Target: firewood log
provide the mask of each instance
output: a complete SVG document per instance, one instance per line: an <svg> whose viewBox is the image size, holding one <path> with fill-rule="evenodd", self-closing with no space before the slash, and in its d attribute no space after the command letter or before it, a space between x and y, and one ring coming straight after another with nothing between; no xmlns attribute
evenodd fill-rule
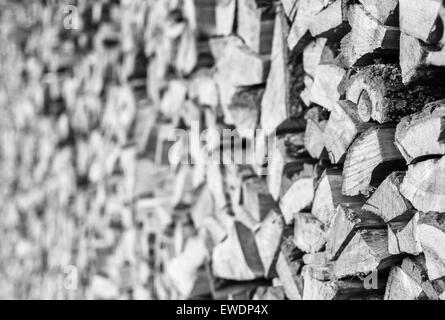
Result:
<svg viewBox="0 0 445 320"><path fill-rule="evenodd" d="M393 172L385 179L370 198L366 202L362 209L375 214L383 219L387 223L401 216L413 211L413 207L409 201L401 194L400 189L401 184L405 176L405 172Z"/></svg>
<svg viewBox="0 0 445 320"><path fill-rule="evenodd" d="M408 213L405 217L401 217L389 223L388 228L388 239L389 253L394 254L407 253L413 255L419 255L422 251L422 249L418 233L418 228L419 214L415 213L414 215Z"/></svg>
<svg viewBox="0 0 445 320"><path fill-rule="evenodd" d="M193 238L188 240L182 253L171 261L168 265L167 273L172 279L175 284L175 286L184 297L191 297L203 294L204 293L209 293L210 289L208 283L204 286L200 288L199 285L200 283L204 284L205 282L206 276L200 277L202 274L200 269L203 265L208 255L207 249L205 248L204 244L200 238Z"/></svg>
<svg viewBox="0 0 445 320"><path fill-rule="evenodd" d="M445 189L443 185L445 169L445 158L429 160L408 166L409 168L400 188L401 194L412 203L415 208L423 212L445 212L445 204L443 200L444 191Z"/></svg>
<svg viewBox="0 0 445 320"><path fill-rule="evenodd" d="M445 238L445 223L442 214L436 212L434 213L420 214L418 232L420 241L425 257L429 280L436 280L445 277L445 252L442 245L440 245Z"/></svg>
<svg viewBox="0 0 445 320"><path fill-rule="evenodd" d="M230 199L232 206L239 205L243 205L243 186L247 180L257 178L252 169L249 165L240 165L235 164L231 165L226 165L224 178L230 195Z"/></svg>
<svg viewBox="0 0 445 320"><path fill-rule="evenodd" d="M328 37L332 42L336 39L340 40L350 29L348 23L347 7L343 0L336 0L327 7L317 14L310 23L308 28L310 33L314 37L321 36Z"/></svg>
<svg viewBox="0 0 445 320"><path fill-rule="evenodd" d="M298 173L303 171L305 162L311 163L309 157L305 154L303 142L304 142L303 132L284 135L268 139L268 174L267 179L269 190L273 198L277 201L289 186L289 178ZM289 152L292 148L294 152Z"/></svg>
<svg viewBox="0 0 445 320"><path fill-rule="evenodd" d="M311 213L326 226L328 230L332 219L335 215L337 207L341 204L346 205L360 205L366 200L361 196L349 197L343 195L341 191L342 185L342 171L339 169L326 169L317 184Z"/></svg>
<svg viewBox="0 0 445 320"><path fill-rule="evenodd" d="M192 220L194 224L197 229L201 228L203 226L206 219L207 218L215 214L214 201L213 196L208 188L204 188L200 193L191 211Z"/></svg>
<svg viewBox="0 0 445 320"><path fill-rule="evenodd" d="M326 234L324 226L320 221L311 214L303 212L299 212L294 214L294 241L297 247L304 252L313 253L320 251L324 246L326 242Z"/></svg>
<svg viewBox="0 0 445 320"><path fill-rule="evenodd" d="M426 45L414 37L402 33L400 39L400 64L402 72L403 83L407 85L422 81L429 81L433 78L439 79L443 74L443 66L445 66L445 47L439 48L433 47ZM445 18L445 8L443 14Z"/></svg>
<svg viewBox="0 0 445 320"><path fill-rule="evenodd" d="M381 183L387 176L391 172L398 169L404 169L405 163L401 154L396 148L394 144L395 129L390 126L378 126L369 129L359 136L349 149L345 162L343 174L343 182L342 191L344 195L352 196L361 193L367 195L372 187L372 185Z"/></svg>
<svg viewBox="0 0 445 320"><path fill-rule="evenodd" d="M360 120L355 104L349 101L339 101L330 116L324 132L325 145L330 159L333 164L341 163L344 161L347 151L358 135L371 127L372 125L364 123Z"/></svg>
<svg viewBox="0 0 445 320"><path fill-rule="evenodd" d="M361 4L363 4L365 10L371 14L375 18L380 22L385 25L398 25L398 10L396 10L399 2L398 0L388 0L390 1L382 0L359 0Z"/></svg>
<svg viewBox="0 0 445 320"><path fill-rule="evenodd" d="M217 164L207 164L207 177L212 177L211 179L207 179L207 182L209 189L212 193L215 200L215 207L217 212L218 212L227 207L230 201L225 184L223 176L222 168Z"/></svg>
<svg viewBox="0 0 445 320"><path fill-rule="evenodd" d="M277 8L272 46L271 63L271 69L266 84L266 88L261 105L261 126L267 135L271 134L272 132L290 116L290 111L292 100L291 91L292 84L294 80L287 64L293 63L289 57L289 53L285 43L285 38L288 32L288 26L281 8Z"/></svg>
<svg viewBox="0 0 445 320"><path fill-rule="evenodd" d="M187 87L185 82L178 80L174 80L169 82L167 89L162 98L160 107L160 111L167 117L173 119L177 116L185 101L187 92Z"/></svg>
<svg viewBox="0 0 445 320"><path fill-rule="evenodd" d="M272 46L275 20L275 14L274 5L272 1L267 2L254 0L237 1L237 34L254 52L261 54L270 54Z"/></svg>
<svg viewBox="0 0 445 320"><path fill-rule="evenodd" d="M336 208L336 212L331 221L327 234L326 256L330 259L335 260L339 258L339 257L352 240L360 230L367 229L387 229L384 221L374 214L363 211L355 204L349 205L340 205Z"/></svg>
<svg viewBox="0 0 445 320"><path fill-rule="evenodd" d="M428 272L424 255L421 254L415 257L409 257L403 260L401 267L403 271L413 279L416 283L420 285L423 290L419 298L423 300L427 299L434 300L443 300L442 296L445 289L443 279L432 281L428 280Z"/></svg>
<svg viewBox="0 0 445 320"><path fill-rule="evenodd" d="M403 33L419 39L427 43L431 43L437 41L437 33L440 32L437 27L439 14L443 4L440 0L429 0L421 5L415 1L411 0L400 0L400 28Z"/></svg>
<svg viewBox="0 0 445 320"><path fill-rule="evenodd" d="M290 21L293 21L300 2L299 0L281 0L282 6L286 15Z"/></svg>
<svg viewBox="0 0 445 320"><path fill-rule="evenodd" d="M286 227L283 236L283 241L276 265L276 271L281 282L287 298L291 300L301 300L303 292L303 280L299 273L300 269L302 266L302 262L300 258L301 254L295 246L292 239L292 231L289 232L289 227Z"/></svg>
<svg viewBox="0 0 445 320"><path fill-rule="evenodd" d="M248 86L257 85L265 82L268 72L270 64L270 58L268 57L259 55L250 50L240 39L232 36L218 41L224 41L220 44L222 51L220 56L216 56L217 62L216 61L217 74L230 84L237 86ZM247 72L245 65L249 65L249 72ZM218 40L211 40L215 42Z"/></svg>
<svg viewBox="0 0 445 320"><path fill-rule="evenodd" d="M407 274L401 268L396 266L391 271L389 277L384 299L387 300L417 300L422 297L422 287Z"/></svg>
<svg viewBox="0 0 445 320"><path fill-rule="evenodd" d="M320 37L310 42L305 48L303 52L303 61L304 71L311 76L314 77L316 70L317 66L325 62L333 62L333 57L329 55L330 51L327 45L327 38Z"/></svg>
<svg viewBox="0 0 445 320"><path fill-rule="evenodd" d="M218 106L219 100L219 95L218 90L211 71L207 69L202 69L193 75L188 87L188 94L191 99L195 101L202 106L206 106L210 107L214 109Z"/></svg>
<svg viewBox="0 0 445 320"><path fill-rule="evenodd" d="M279 202L279 205L282 212L285 220L287 224L291 223L293 219L295 214L305 209L310 209L314 198L314 194L315 184L318 177L317 177L315 172L313 172L309 175L300 175L296 180L292 181L290 186L285 192L282 196Z"/></svg>
<svg viewBox="0 0 445 320"><path fill-rule="evenodd" d="M304 285L303 300L347 300L352 298L356 298L372 296L378 294L382 291L383 287L382 281L379 281L377 290L373 288L369 289L365 288L364 282L358 279L346 280L338 280L322 281L313 277L307 269L304 273Z"/></svg>
<svg viewBox="0 0 445 320"><path fill-rule="evenodd" d="M280 301L285 299L285 295L284 290L282 286L275 286L271 287L264 287L258 288L252 300L262 300L271 301L276 300Z"/></svg>
<svg viewBox="0 0 445 320"><path fill-rule="evenodd" d="M257 246L259 248L259 254L264 268L265 274L264 273L265 278L273 278L276 274L276 270L275 268L281 246L281 244L284 226L283 219L280 212L277 210L270 210L268 214L263 221L259 229L255 233L255 238Z"/></svg>
<svg viewBox="0 0 445 320"><path fill-rule="evenodd" d="M404 157L408 164L420 158L427 157L437 156L445 154L445 145L439 141L442 130L442 120L445 116L445 105L443 104L445 101L441 100L427 105L424 110L406 117L398 124L395 139L396 145Z"/></svg>
<svg viewBox="0 0 445 320"><path fill-rule="evenodd" d="M235 23L236 19L236 12L237 0L217 0L216 11L216 34L223 36L229 36L234 30Z"/></svg>
<svg viewBox="0 0 445 320"><path fill-rule="evenodd" d="M372 272L379 271L379 272L389 268L401 260L401 256L395 256L388 253L388 238L386 230L363 230L356 233L356 234L345 248L337 260L334 269L334 273L337 278L341 278L361 273L367 274Z"/></svg>
<svg viewBox="0 0 445 320"><path fill-rule="evenodd" d="M435 87L424 86L413 88L407 88L403 85L401 73L399 68L393 65L386 65L379 64L366 67L351 78L346 93L346 98L351 101L357 104L360 117L365 123L372 119L380 123L397 121L406 114L415 112L421 110L425 104L431 102L434 98L440 96L439 92Z"/></svg>
<svg viewBox="0 0 445 320"><path fill-rule="evenodd" d="M269 192L266 181L260 178L247 179L249 180L244 181L242 189L242 202L245 209L256 221L261 222L269 213L269 211L274 209L278 206L272 197Z"/></svg>
<svg viewBox="0 0 445 320"><path fill-rule="evenodd" d="M315 103L325 108L331 112L335 107L336 102L340 99L341 96L339 90L339 86L343 79L346 73L344 69L336 65L332 64L323 64L317 66L314 76L314 82L311 88L310 93L310 98L311 102Z"/></svg>
<svg viewBox="0 0 445 320"><path fill-rule="evenodd" d="M237 89L236 88L240 86L251 86L265 83L270 67L270 58L265 56L261 56L255 53L244 44L241 39L233 36L222 40L218 40L221 44L213 44L221 47L221 52L219 57L217 57L216 68L217 71L214 78L218 86L220 96L220 100L224 113L226 124L233 124L233 120L228 110L227 110ZM244 66L250 65L247 73Z"/></svg>
<svg viewBox="0 0 445 320"><path fill-rule="evenodd" d="M351 32L344 37L341 42L341 56L340 60L344 66L349 67L369 64L370 59L378 53L380 55L394 55L399 48L399 42L400 32L397 27L387 26L382 24L368 13L362 5L353 5L349 10L349 14L348 19L352 29Z"/></svg>
<svg viewBox="0 0 445 320"><path fill-rule="evenodd" d="M322 0L311 1L307 0L301 0L298 5L298 9L291 28L287 42L290 49L293 51L302 40L304 43L304 38L307 34L311 22L315 17L328 3L328 1Z"/></svg>
<svg viewBox="0 0 445 320"><path fill-rule="evenodd" d="M212 272L214 276L225 279L242 281L240 280L251 280L263 277L264 272L252 231L247 228L239 222L234 221L229 228L227 238L220 244L215 247L212 253Z"/></svg>
<svg viewBox="0 0 445 320"><path fill-rule="evenodd" d="M327 115L322 112L321 108L315 107L306 112L305 118L307 121L306 129L304 137L304 145L309 154L315 159L319 159L327 157L327 152L325 147L324 134L325 128L327 124Z"/></svg>
<svg viewBox="0 0 445 320"><path fill-rule="evenodd" d="M253 139L255 135L255 131L259 123L260 113L260 106L264 91L264 88L250 88L246 89L241 89L233 96L232 101L229 107L236 129L241 137L249 139Z"/></svg>

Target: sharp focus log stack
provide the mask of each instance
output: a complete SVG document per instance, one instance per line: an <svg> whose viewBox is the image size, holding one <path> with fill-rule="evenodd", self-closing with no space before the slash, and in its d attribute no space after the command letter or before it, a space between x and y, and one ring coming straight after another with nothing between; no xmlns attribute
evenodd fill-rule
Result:
<svg viewBox="0 0 445 320"><path fill-rule="evenodd" d="M442 0L81 0L73 2L79 28L68 28L62 5L37 0L34 6L9 5L19 13L20 29L3 18L1 40L10 45L1 69L2 123L2 215L1 278L7 282L0 292L3 296L60 298L145 299L289 299L293 300L372 299L445 299L445 6Z"/></svg>

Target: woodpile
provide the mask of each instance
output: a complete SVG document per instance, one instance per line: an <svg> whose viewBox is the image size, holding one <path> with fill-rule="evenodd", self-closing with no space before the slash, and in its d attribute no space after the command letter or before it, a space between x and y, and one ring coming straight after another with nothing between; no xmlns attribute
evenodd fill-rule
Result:
<svg viewBox="0 0 445 320"><path fill-rule="evenodd" d="M2 68L2 177L4 184L1 228L5 243L0 250L1 279L7 281L0 295L29 298L158 299L270 299L277 300L388 299L445 299L445 190L445 67L444 3L439 0L331 0L79 0L73 2L80 20L79 29L65 29L61 6L40 0L30 9L11 4L9 10L23 19L14 29L8 19L3 19L2 37L9 46ZM67 290L63 269L73 265L79 273L78 290Z"/></svg>

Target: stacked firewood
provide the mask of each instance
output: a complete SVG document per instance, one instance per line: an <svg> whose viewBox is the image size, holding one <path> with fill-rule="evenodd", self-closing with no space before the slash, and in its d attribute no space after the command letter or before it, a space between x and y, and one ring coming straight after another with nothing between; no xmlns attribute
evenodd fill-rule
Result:
<svg viewBox="0 0 445 320"><path fill-rule="evenodd" d="M444 299L445 252L440 240L445 236L441 212L445 212L444 161L444 113L443 52L442 2L433 0L421 5L411 0L378 1L366 0L276 1L184 1L182 6L151 12L159 22L158 29L172 28L178 30L176 42L167 36L157 39L155 53L150 61L150 94L162 117L174 126L201 132L201 137L190 135L191 141L175 143L179 154L173 164L175 189L172 218L168 220L173 236L171 256L162 261L166 267L159 275L183 297L289 299ZM218 150L219 163L199 162L203 152ZM229 137L222 134L215 140L205 135L215 130L232 132ZM176 23L166 23L174 15ZM195 38L186 39L191 31ZM157 4L164 9L169 5Z"/></svg>
<svg viewBox="0 0 445 320"><path fill-rule="evenodd" d="M441 0L321 0L81 0L70 3L78 11L78 28L66 29L63 6L40 0L26 10L21 4L10 6L21 19L14 28L6 18L0 34L10 53L2 66L2 173L2 236L5 241L0 250L0 279L6 279L1 296L52 298L139 299L211 298L216 299L445 299L445 222L445 128L444 35L443 20L445 9ZM73 291L73 271L79 272Z"/></svg>

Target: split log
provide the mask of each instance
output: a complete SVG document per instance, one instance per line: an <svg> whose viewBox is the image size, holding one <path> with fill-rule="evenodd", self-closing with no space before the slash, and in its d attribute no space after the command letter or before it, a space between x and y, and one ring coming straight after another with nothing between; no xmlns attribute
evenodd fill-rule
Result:
<svg viewBox="0 0 445 320"><path fill-rule="evenodd" d="M324 139L324 134L325 128L327 124L327 117L319 107L315 107L306 112L305 118L307 121L306 129L304 137L304 145L309 154L315 159L319 159L323 158L327 156Z"/></svg>
<svg viewBox="0 0 445 320"><path fill-rule="evenodd" d="M311 163L308 155L305 154L304 145L304 139L303 132L284 135L268 139L268 173L267 180L270 193L276 202L289 186L291 177L302 172L304 169L304 164L307 159L309 163ZM289 150L293 150L292 154L290 154Z"/></svg>
<svg viewBox="0 0 445 320"><path fill-rule="evenodd" d="M362 209L375 214L383 219L387 223L388 223L397 218L413 211L413 207L409 201L401 194L400 189L401 184L405 176L405 172L393 172L384 180L365 204Z"/></svg>
<svg viewBox="0 0 445 320"><path fill-rule="evenodd" d="M306 269L304 273L304 284L303 300L346 300L354 298L364 298L380 294L383 290L383 281L378 281L378 286L376 289L372 288L366 288L364 282L358 279L346 280L338 280L322 281L312 277L311 273Z"/></svg>
<svg viewBox="0 0 445 320"><path fill-rule="evenodd" d="M296 62L290 59L288 50L285 44L285 38L288 32L289 27L282 11L279 7L276 14L271 59L271 69L267 81L266 88L261 105L261 126L267 135L273 133L292 113L291 107L298 108L298 101L296 97L299 92L293 92L295 88L295 82L299 81L297 73L291 71L297 67L290 66Z"/></svg>
<svg viewBox="0 0 445 320"><path fill-rule="evenodd" d="M349 80L349 84L346 90L346 98L351 101L357 104L358 112L360 117L363 122L367 122L374 120L380 123L392 122L396 122L405 115L422 110L425 104L433 101L440 96L442 91L432 86L423 86L412 88L406 88L402 82L402 76L399 66L391 65L376 64L365 68L361 70Z"/></svg>
<svg viewBox="0 0 445 320"><path fill-rule="evenodd" d="M398 124L396 134L395 141L396 145L404 157L408 164L409 164L416 160L428 157L435 157L445 155L445 145L439 141L442 133L442 124L445 117L445 101L441 100L427 105L424 110L406 117Z"/></svg>
<svg viewBox="0 0 445 320"><path fill-rule="evenodd" d="M191 211L191 217L194 224L197 229L203 227L205 222L207 218L213 216L215 213L214 201L212 193L207 189L209 188L204 188L200 193Z"/></svg>
<svg viewBox="0 0 445 320"><path fill-rule="evenodd" d="M443 5L442 0L431 0L425 1L420 4L419 2L412 0L399 0L400 4L400 28L402 32L408 35L419 39L429 44L433 44L439 40L442 35L439 27L440 21L438 21L440 11Z"/></svg>
<svg viewBox="0 0 445 320"><path fill-rule="evenodd" d="M281 0L282 6L286 15L290 21L294 21L294 19L296 12L298 9L300 2L299 0Z"/></svg>
<svg viewBox="0 0 445 320"><path fill-rule="evenodd" d="M423 291L421 286L415 281L399 267L394 267L391 271L389 277L384 299L387 300L419 300L422 296Z"/></svg>
<svg viewBox="0 0 445 320"><path fill-rule="evenodd" d="M258 279L247 281L237 281L217 278L212 275L210 268L208 268L208 273L210 280L210 286L212 294L212 298L216 300L238 300L236 299L244 300L251 299L252 294L257 288L271 285L270 281L263 279Z"/></svg>
<svg viewBox="0 0 445 320"><path fill-rule="evenodd" d="M261 222L269 213L269 212L277 207L276 203L270 194L267 185L266 181L260 178L247 179L249 180L244 181L242 191L242 202L245 209L256 221Z"/></svg>
<svg viewBox="0 0 445 320"><path fill-rule="evenodd" d="M316 172L311 172L311 175L299 175L298 178L291 182L290 186L284 193L279 201L279 205L282 212L285 220L287 224L292 223L293 215L305 209L310 209L314 198L314 194L315 184L317 179Z"/></svg>
<svg viewBox="0 0 445 320"><path fill-rule="evenodd" d="M349 197L342 194L342 171L339 169L326 169L317 184L315 195L312 207L312 214L323 223L328 230L332 219L335 215L337 207L341 204L346 205L352 205L357 206L362 204L365 200L362 196Z"/></svg>
<svg viewBox="0 0 445 320"><path fill-rule="evenodd" d="M403 260L401 267L404 272L412 278L415 282L421 286L422 292L419 298L423 300L427 299L434 300L442 300L443 293L445 290L444 282L443 279L434 281L430 281L428 278L428 272L424 255L422 254L415 257L409 257Z"/></svg>
<svg viewBox="0 0 445 320"><path fill-rule="evenodd" d="M387 26L382 24L368 13L362 5L353 5L349 10L349 15L348 19L352 29L351 32L344 37L341 42L341 55L340 62L346 67L350 67L369 64L372 58L377 54L380 56L385 55L393 55L398 53L400 32L397 27Z"/></svg>
<svg viewBox="0 0 445 320"><path fill-rule="evenodd" d="M435 212L436 213L426 213L428 214L421 213L419 219L419 225L418 229L420 242L425 255L426 265L428 272L428 276L429 280L436 280L445 277L445 251L442 244L445 239L445 221L443 214Z"/></svg>
<svg viewBox="0 0 445 320"><path fill-rule="evenodd" d="M324 64L322 65L318 65L315 71L314 77L314 81L310 91L310 98L311 102L315 103L331 111L335 108L335 105L340 98L341 97L339 89L339 86L344 78L346 71L342 68L336 65L332 64Z"/></svg>
<svg viewBox="0 0 445 320"><path fill-rule="evenodd" d="M169 83L165 93L164 94L161 101L160 110L164 116L173 119L178 116L179 112L183 105L185 101L187 92L187 87L184 81L177 80L173 80L169 82Z"/></svg>
<svg viewBox="0 0 445 320"><path fill-rule="evenodd" d="M230 201L223 176L222 168L217 164L208 164L206 170L206 177L212 177L212 179L207 179L207 184L210 191L212 192L215 203L216 212L219 212L225 208L227 208Z"/></svg>
<svg viewBox="0 0 445 320"><path fill-rule="evenodd" d="M285 295L284 290L282 286L276 286L272 287L264 287L258 288L252 300L260 300L271 301L276 300L280 301L285 300Z"/></svg>
<svg viewBox="0 0 445 320"><path fill-rule="evenodd" d="M188 91L189 98L196 102L200 106L206 106L216 110L219 102L219 95L218 91L217 86L213 78L213 75L211 71L207 69L202 69L194 74L189 82Z"/></svg>
<svg viewBox="0 0 445 320"><path fill-rule="evenodd" d="M255 0L241 0L237 2L237 34L254 52L261 54L270 54L271 52L273 37L274 32L273 32L275 21L275 9L272 1L267 2Z"/></svg>
<svg viewBox="0 0 445 320"><path fill-rule="evenodd" d="M232 101L229 107L234 124L241 138L253 139L255 135L255 131L259 123L260 113L260 106L264 91L264 88L255 88L241 89L233 96Z"/></svg>
<svg viewBox="0 0 445 320"><path fill-rule="evenodd" d="M303 52L303 66L306 73L312 77L314 77L316 73L317 66L321 64L327 64L334 63L334 59L337 53L330 42L328 45L328 39L320 37L314 40L309 43L305 48Z"/></svg>
<svg viewBox="0 0 445 320"><path fill-rule="evenodd" d="M237 0L217 0L216 11L215 16L216 14L216 34L223 36L228 36L232 34L235 28L236 14L236 10Z"/></svg>
<svg viewBox="0 0 445 320"><path fill-rule="evenodd" d="M346 33L350 31L348 22L347 7L344 0L336 0L327 7L317 14L315 16L308 26L309 31L314 38L320 36L329 38L332 41L340 40Z"/></svg>
<svg viewBox="0 0 445 320"><path fill-rule="evenodd" d="M403 83L408 84L406 85L422 81L431 81L432 78L439 79L443 76L443 66L445 66L445 47L439 48L433 47L426 45L419 40L411 36L402 33L400 39L400 64L402 72ZM443 9L443 16L445 20L445 9ZM443 85L443 81L439 82Z"/></svg>
<svg viewBox="0 0 445 320"><path fill-rule="evenodd" d="M263 221L259 229L255 233L255 238L261 260L264 267L264 274L265 278L273 278L276 274L276 264L281 246L282 237L284 230L284 223L280 212L276 210L270 210L268 215Z"/></svg>
<svg viewBox="0 0 445 320"><path fill-rule="evenodd" d="M276 270L279 278L283 286L287 298L291 300L301 300L303 292L303 280L299 273L302 266L301 254L295 246L292 239L292 231L287 227L284 232L283 237L283 241L276 265Z"/></svg>
<svg viewBox="0 0 445 320"><path fill-rule="evenodd" d="M168 265L167 273L171 278L182 296L189 298L210 293L210 289L207 277L201 267L202 267L206 260L208 255L207 249L205 248L204 244L200 238L193 238L188 240L183 252L177 257L172 260Z"/></svg>
<svg viewBox="0 0 445 320"><path fill-rule="evenodd" d="M220 47L221 53L216 55L217 63L216 61L217 75L219 79L224 79L224 81L235 86L250 86L264 83L268 74L270 63L270 58L265 56L259 55L250 50L239 38L233 37L212 39L213 46ZM244 67L248 65L249 66L248 70Z"/></svg>
<svg viewBox="0 0 445 320"><path fill-rule="evenodd" d="M243 185L247 180L257 178L252 169L249 165L240 165L234 164L232 165L225 165L225 173L224 177L230 196L232 207L244 204L243 203Z"/></svg>
<svg viewBox="0 0 445 320"><path fill-rule="evenodd" d="M330 159L333 164L338 164L344 161L347 151L353 142L359 134L369 129L372 125L370 124L363 123L360 118L355 104L349 101L339 101L335 106L331 114L325 129L324 135L325 145Z"/></svg>
<svg viewBox="0 0 445 320"><path fill-rule="evenodd" d="M410 165L407 173L400 188L400 190L403 196L412 203L415 208L423 212L445 212L445 202L443 201L445 193L445 156L440 159L434 159Z"/></svg>
<svg viewBox="0 0 445 320"><path fill-rule="evenodd" d="M345 162L343 174L343 182L342 191L344 195L354 196L360 193L367 195L372 188L381 183L387 177L389 173L398 169L404 169L405 163L402 156L394 144L395 128L387 126L378 126L369 129L358 137L349 150Z"/></svg>
<svg viewBox="0 0 445 320"><path fill-rule="evenodd" d="M340 205L336 208L336 212L330 224L330 226L327 232L327 237L326 254L329 259L334 260L339 259L339 257L352 240L362 230L381 229L385 230L386 228L384 221L374 214L361 210L359 206L353 204L350 206L344 205Z"/></svg>
<svg viewBox="0 0 445 320"><path fill-rule="evenodd" d="M264 275L264 271L252 231L239 222L234 221L229 228L227 238L221 243L215 247L212 253L212 272L214 276L225 279L242 281L240 280L251 280L260 278Z"/></svg>
<svg viewBox="0 0 445 320"><path fill-rule="evenodd" d="M326 242L326 234L324 225L316 218L312 214L303 212L298 213L294 214L294 241L296 246L301 250L308 253L312 253L319 252L324 246Z"/></svg>
<svg viewBox="0 0 445 320"><path fill-rule="evenodd" d="M218 86L221 105L223 109L226 124L233 124L233 120L230 115L228 108L238 87L243 86L250 86L259 85L265 83L270 67L270 58L265 56L261 56L255 53L244 44L241 39L232 36L227 38L217 39L212 39L211 44L215 47L214 51L221 51L216 53L217 59L215 67L217 71L214 78ZM251 66L246 70L245 66L247 65Z"/></svg>
<svg viewBox="0 0 445 320"><path fill-rule="evenodd" d="M289 36L287 41L289 49L294 51L298 44L302 41L304 42L304 38L307 34L309 29L310 24L318 13L327 5L328 1L324 0L317 0L313 1L307 0L300 0L298 5L298 9L296 15L289 33Z"/></svg>
<svg viewBox="0 0 445 320"><path fill-rule="evenodd" d="M362 230L357 233L343 251L337 260L334 269L334 273L337 278L341 278L358 274L368 274L376 271L380 272L391 267L401 260L401 256L397 256L391 255L388 251L388 236L386 230Z"/></svg>
<svg viewBox="0 0 445 320"><path fill-rule="evenodd" d="M362 5L363 3L364 9L368 12L375 18L380 22L385 25L398 25L398 11L397 9L399 1L397 0L359 0Z"/></svg>
<svg viewBox="0 0 445 320"><path fill-rule="evenodd" d="M388 226L388 239L389 253L394 254L407 253L413 255L419 255L422 251L422 249L419 237L418 231L419 213L415 213L414 215L408 214L399 218L394 221L390 222Z"/></svg>

